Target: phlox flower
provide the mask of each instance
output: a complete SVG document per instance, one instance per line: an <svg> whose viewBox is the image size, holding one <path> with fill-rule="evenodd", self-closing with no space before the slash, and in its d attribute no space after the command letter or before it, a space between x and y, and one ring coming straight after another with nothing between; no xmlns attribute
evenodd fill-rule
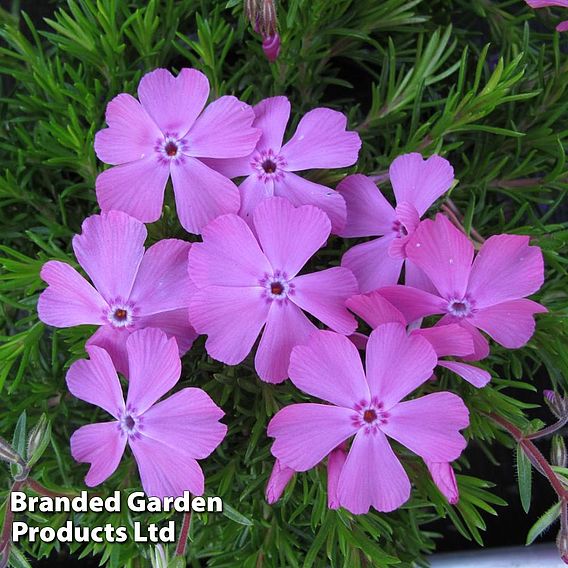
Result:
<svg viewBox="0 0 568 568"><path fill-rule="evenodd" d="M381 287L397 283L403 264L405 265L405 280L408 285L429 289L423 275L407 258L406 246L410 237L418 225L422 216L435 201L451 187L455 173L449 162L440 156L434 155L425 160L417 152L398 156L389 167L389 175L396 201L396 209L391 206L371 179L360 174L349 176L338 185L337 190L345 200L347 208L346 224L340 235L344 237L364 237L381 236L376 239L354 246L343 255L342 265L350 269L358 280L361 293L369 292Z"/></svg>
<svg viewBox="0 0 568 568"><path fill-rule="evenodd" d="M171 174L178 216L183 227L190 233L198 233L205 224L219 215L238 211L240 202L237 188L230 180L205 165L201 158L232 158L250 154L261 132L251 127L254 115L251 107L232 96L223 96L205 107L209 94L209 83L205 75L196 70L185 68L175 77L165 69L157 69L143 76L138 87L138 100L128 94L120 94L109 102L106 112L106 120L109 127L98 132L95 138L95 150L100 160L115 166L101 173L96 180L97 199L102 210L122 210L144 222L155 222L161 215L166 184Z"/></svg>
<svg viewBox="0 0 568 568"><path fill-rule="evenodd" d="M344 227L346 213L344 200L338 193L329 188L301 177L294 172L319 168L337 168L353 165L357 160L361 142L359 135L355 132L346 130L347 119L343 113L326 108L315 108L302 117L292 138L283 146L283 138L290 114L290 103L286 97L278 96L263 100L254 107L255 119L253 126L261 130L262 134L253 152L246 157L228 160L209 160L205 162L228 177L247 176L239 187L241 198L240 214L250 225L255 207L263 200L272 196L285 197L297 206L309 204L319 207L329 216L332 224L332 232L337 233Z"/></svg>
<svg viewBox="0 0 568 568"><path fill-rule="evenodd" d="M520 348L531 338L535 327L534 314L546 312L546 308L535 302L524 298L540 289L544 279L543 257L539 247L529 246L529 236L503 234L490 237L484 244L474 259L474 248L470 240L443 215L437 214L435 221L426 220L421 223L406 248L408 258L426 274L435 288L433 293L407 286L395 286L382 288L379 293L397 307L408 321L435 314L444 314L440 324L457 323L471 333L474 341L476 360L487 356L489 349L487 341L479 330L484 331L497 342L507 348Z"/></svg>
<svg viewBox="0 0 568 568"><path fill-rule="evenodd" d="M130 335L126 343L130 372L126 402L123 397L121 385L109 354L104 349L94 346L86 347L90 358L72 363L66 378L69 390L77 398L98 406L113 416L113 421L86 425L75 431L71 438L71 452L75 460L91 464L84 483L92 487L101 483L114 473L128 444L137 463L144 491L151 497L180 496L186 490L195 495L202 495L204 490L204 475L197 460L207 458L224 438L228 427L218 421L224 413L203 390L196 388L185 388L160 402L156 402L176 385L180 377L181 364L175 339L168 339L162 331L152 328L137 331Z"/></svg>
<svg viewBox="0 0 568 568"><path fill-rule="evenodd" d="M329 331L319 331L312 334L305 345L297 346L292 353L289 371L292 382L301 390L330 404L303 403L286 406L274 416L268 426L268 435L275 438L271 452L282 464L296 471L305 471L315 466L340 444L354 436L345 462L341 468L337 484L337 504L356 514L366 513L371 506L380 511L391 511L402 505L410 496L410 480L386 437L392 438L428 462L447 463L458 458L467 443L459 431L469 425L468 411L461 399L450 392L440 392L403 402L405 397L428 380L437 362L437 356L432 347L423 337L410 335L400 323L386 323L371 332L366 351L366 375L356 347L348 338Z"/></svg>
<svg viewBox="0 0 568 568"><path fill-rule="evenodd" d="M187 242L175 239L161 240L144 251L144 244L147 234L144 224L122 212L112 211L89 217L82 223L82 233L73 237L73 248L78 261L93 283L94 287L70 265L59 261L49 261L42 266L41 277L49 286L40 296L38 303L39 320L56 327L69 327L86 324L100 326L86 344L102 347L109 353L117 370L127 375L126 339L134 330L149 327L160 328L170 336L176 337L181 355L190 348L196 334L189 321L187 308L193 287L187 273L187 255L191 245Z"/></svg>
<svg viewBox="0 0 568 568"><path fill-rule="evenodd" d="M528 5L533 9L537 9L549 7L559 7L568 8L568 0L525 0ZM568 20L566 20L557 25L556 30L560 32L568 31Z"/></svg>
<svg viewBox="0 0 568 568"><path fill-rule="evenodd" d="M261 379L273 383L287 379L290 353L293 347L305 341L315 327L301 310L306 311L339 333L350 334L355 330L356 322L344 305L347 298L357 293L357 283L351 272L345 268L335 267L315 273L298 276L300 270L308 260L326 241L330 233L330 220L320 209L309 205L296 208L286 199L276 197L264 201L255 210L253 220L256 236L244 220L236 215L220 216L203 230L203 243L193 243L189 256L189 275L198 289L190 301L190 319L198 333L208 334L206 349L210 356L227 364L238 364L247 356L264 326L255 359L256 371Z"/></svg>
<svg viewBox="0 0 568 568"><path fill-rule="evenodd" d="M456 323L425 328L409 327L409 335L420 335L431 344L438 357L437 365L447 368L478 388L485 386L492 377L488 372L475 366L458 361L441 359L448 356L457 357L464 357L471 356L474 352L474 343L470 332ZM382 296L378 290L368 294L354 296L346 301L346 306L374 329L383 323L397 322L404 326L408 326L411 322L406 320L403 314ZM364 348L366 341L366 336L357 333L358 337L355 343L358 347Z"/></svg>

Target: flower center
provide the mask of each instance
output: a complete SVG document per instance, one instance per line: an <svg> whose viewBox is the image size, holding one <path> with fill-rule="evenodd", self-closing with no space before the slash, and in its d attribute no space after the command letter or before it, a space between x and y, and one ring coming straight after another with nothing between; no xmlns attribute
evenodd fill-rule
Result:
<svg viewBox="0 0 568 568"><path fill-rule="evenodd" d="M113 326L119 328L130 326L134 323L134 307L130 303L124 302L119 299L116 301L111 303L111 304L106 317L109 323Z"/></svg>
<svg viewBox="0 0 568 568"><path fill-rule="evenodd" d="M294 294L295 284L287 279L287 274L277 269L272 275L266 273L264 276L259 282L260 286L264 289L263 296L269 301L278 300L283 301L290 295Z"/></svg>
<svg viewBox="0 0 568 568"><path fill-rule="evenodd" d="M377 419L377 415L375 410L373 409L368 409L364 411L363 416L363 420L368 423L371 423Z"/></svg>
<svg viewBox="0 0 568 568"><path fill-rule="evenodd" d="M276 172L277 166L271 159L267 159L262 163L262 167L266 174L272 174Z"/></svg>
<svg viewBox="0 0 568 568"><path fill-rule="evenodd" d="M252 168L255 170L259 179L265 182L272 180L279 180L283 178L285 174L284 168L286 165L286 160L281 156L276 154L273 150L270 149L257 154L252 158L251 163Z"/></svg>
<svg viewBox="0 0 568 568"><path fill-rule="evenodd" d="M139 436L139 432L143 429L143 416L137 416L134 410L128 407L119 418L119 427L122 432L123 433L130 437L135 437Z"/></svg>
<svg viewBox="0 0 568 568"><path fill-rule="evenodd" d="M281 295L284 291L284 285L280 282L275 281L277 282L272 282L270 286L271 293L275 295Z"/></svg>
<svg viewBox="0 0 568 568"><path fill-rule="evenodd" d="M169 157L173 157L177 155L178 150L178 146L175 142L170 140L166 144L164 148L164 150Z"/></svg>
<svg viewBox="0 0 568 568"><path fill-rule="evenodd" d="M459 318L463 318L467 317L472 314L473 308L472 303L469 299L465 298L459 299L451 299L448 303L448 312L455 317Z"/></svg>
<svg viewBox="0 0 568 568"><path fill-rule="evenodd" d="M363 428L367 434L374 431L387 423L390 416L390 414L384 410L384 403L379 401L375 396L371 401L371 402L363 400L355 406L356 413L352 417L353 424L358 428Z"/></svg>
<svg viewBox="0 0 568 568"><path fill-rule="evenodd" d="M406 227L402 224L400 220L398 220L398 219L393 222L392 229L396 234L396 238L402 238L406 237L410 234L409 233Z"/></svg>
<svg viewBox="0 0 568 568"><path fill-rule="evenodd" d="M113 318L119 321L123 321L127 319L128 313L126 310L122 309L116 309Z"/></svg>

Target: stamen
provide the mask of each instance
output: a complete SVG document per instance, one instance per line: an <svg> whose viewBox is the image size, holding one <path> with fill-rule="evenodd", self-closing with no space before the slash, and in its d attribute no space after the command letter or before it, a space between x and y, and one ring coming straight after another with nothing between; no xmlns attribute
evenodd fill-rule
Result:
<svg viewBox="0 0 568 568"><path fill-rule="evenodd" d="M276 295L280 295L283 293L284 289L283 285L279 282L272 282L270 286L271 292L272 294Z"/></svg>
<svg viewBox="0 0 568 568"><path fill-rule="evenodd" d="M134 427L136 423L134 419L131 415L128 415L125 420L125 425L128 430L132 430Z"/></svg>
<svg viewBox="0 0 568 568"><path fill-rule="evenodd" d="M371 423L377 419L377 415L374 409L368 409L364 411L363 418L365 422L370 423Z"/></svg>
<svg viewBox="0 0 568 568"><path fill-rule="evenodd" d="M272 174L276 171L277 167L277 164L276 166L275 162L270 159L267 159L262 163L262 167L266 174Z"/></svg>
<svg viewBox="0 0 568 568"><path fill-rule="evenodd" d="M176 143L172 141L169 141L166 145L164 149L167 155L171 157L175 156L176 155L178 151L178 147Z"/></svg>
<svg viewBox="0 0 568 568"><path fill-rule="evenodd" d="M128 314L126 310L122 309L117 309L116 311L115 309L114 316L115 318L120 321L124 321L127 318Z"/></svg>

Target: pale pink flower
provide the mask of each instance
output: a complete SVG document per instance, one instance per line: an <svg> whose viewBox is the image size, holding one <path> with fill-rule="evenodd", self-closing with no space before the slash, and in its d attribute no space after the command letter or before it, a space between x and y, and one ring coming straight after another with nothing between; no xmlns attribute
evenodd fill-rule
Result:
<svg viewBox="0 0 568 568"><path fill-rule="evenodd" d="M319 331L311 335L307 343L293 349L290 365L290 378L299 389L330 404L301 403L285 407L274 416L268 426L268 435L275 438L271 452L281 463L297 471L306 471L321 461L343 442L355 435L337 483L337 498L339 505L356 514L366 513L371 506L380 511L391 511L402 505L410 496L410 481L402 465L387 440L388 436L430 462L449 462L458 458L467 443L459 431L469 425L468 411L461 399L450 392L438 392L408 401L400 401L429 379L438 359L431 345L421 336L409 336L400 323L388 323L380 326L370 334L366 355L366 376L357 349L348 338L329 331Z"/></svg>
<svg viewBox="0 0 568 568"><path fill-rule="evenodd" d="M438 366L447 368L478 388L485 386L491 380L491 375L486 371L475 366L458 361L442 359L447 356L465 358L474 354L474 343L470 332L456 323L441 325L428 328L418 328L410 326L409 335L419 335L427 340L433 347L438 357ZM354 296L346 301L346 306L374 329L383 323L396 322L408 327L412 322L407 321L402 313L381 295L380 291L375 291L368 294ZM357 334L355 345L361 349L365 349L366 343L366 337L362 334Z"/></svg>
<svg viewBox="0 0 568 568"><path fill-rule="evenodd" d="M273 383L287 379L290 353L294 346L303 343L316 328L304 314L304 310L339 333L352 334L357 323L345 306L345 300L358 292L355 278L348 269L337 267L298 276L298 272L315 252L324 245L330 233L330 221L323 211L310 205L296 208L286 199L270 198L256 208L253 219L256 236L244 220L236 215L220 216L203 230L203 243L194 243L189 254L189 274L198 289L190 301L190 319L198 333L207 334L206 349L210 356L227 364L238 364L248 355L264 326L255 359L256 371L261 379Z"/></svg>
<svg viewBox="0 0 568 568"><path fill-rule="evenodd" d="M341 265L350 269L356 276L362 294L381 287L397 283L404 263L406 284L429 290L429 284L422 273L407 259L406 246L421 218L431 205L452 186L455 172L449 162L440 156L434 155L425 160L417 152L398 156L389 167L389 175L396 201L396 209L391 206L371 179L359 174L348 176L338 185L337 190L345 199L347 207L347 217L345 226L339 234L344 237L381 237L352 247L343 257Z"/></svg>
<svg viewBox="0 0 568 568"><path fill-rule="evenodd" d="M106 120L109 127L98 132L95 138L95 150L100 160L115 166L101 173L96 180L97 199L103 211L122 210L144 222L155 222L161 215L166 183L171 175L177 210L181 224L188 232L199 233L204 225L219 215L238 211L240 202L237 188L230 180L204 164L201 158L233 158L250 154L261 132L251 127L254 115L251 107L232 96L222 96L205 107L209 94L209 83L205 75L194 69L182 69L176 78L167 69L156 69L142 77L138 89L139 101L128 94L119 94L107 105Z"/></svg>
<svg viewBox="0 0 568 568"><path fill-rule="evenodd" d="M86 324L100 326L86 344L102 347L109 352L117 369L127 375L126 340L134 330L149 327L159 328L176 338L181 355L188 350L197 335L189 321L187 307L194 287L187 273L187 257L191 244L174 238L157 242L145 251L144 244L147 234L144 224L119 210L89 217L82 223L82 233L73 237L73 248L78 261L93 283L94 287L69 264L58 261L49 261L42 266L41 277L49 286L40 296L37 307L40 320L55 327L70 327Z"/></svg>
<svg viewBox="0 0 568 568"><path fill-rule="evenodd" d="M302 117L292 138L283 145L283 140L290 113L290 103L286 97L278 96L263 100L254 107L255 119L253 126L261 130L262 134L253 152L245 158L226 160L207 160L207 164L229 177L247 176L240 186L241 204L239 213L250 225L255 207L266 198L273 196L285 197L296 206L310 204L320 208L331 218L332 232L336 233L344 227L346 213L344 200L338 193L327 187L301 177L294 172L319 168L338 168L353 165L357 160L361 142L359 135L352 131L346 131L347 119L343 113L326 108L315 108Z"/></svg>
<svg viewBox="0 0 568 568"><path fill-rule="evenodd" d="M534 314L546 312L546 308L536 302L523 298L536 292L543 285L544 271L542 252L539 247L529 246L529 236L499 234L491 237L484 243L474 261L474 248L470 240L445 217L439 213L434 221L426 220L421 223L406 248L408 258L426 274L436 289L433 293L407 286L396 286L381 288L380 293L400 310L408 322L430 315L444 314L441 324L458 323L472 334L477 359L487 356L489 349L487 341L479 331L484 331L500 344L508 348L520 348L528 342L535 329Z"/></svg>
<svg viewBox="0 0 568 568"><path fill-rule="evenodd" d="M528 5L533 9L537 9L549 7L559 7L568 8L568 0L525 0ZM568 31L568 20L566 20L557 25L556 29L560 32Z"/></svg>
<svg viewBox="0 0 568 568"><path fill-rule="evenodd" d="M75 431L71 437L71 452L75 460L91 464L84 482L91 487L101 483L114 473L128 444L137 463L144 491L151 497L179 496L188 491L195 495L202 495L204 490L204 476L197 460L207 458L223 440L228 427L218 421L224 413L203 390L196 388L185 388L160 402L156 402L177 384L181 371L181 364L175 339L169 339L159 329L146 329L132 333L126 343L130 372L126 402L124 400L120 382L110 356L104 349L94 346L86 347L90 358L77 361L71 365L66 378L69 390L74 396L99 407L111 414L115 421L86 425Z"/></svg>

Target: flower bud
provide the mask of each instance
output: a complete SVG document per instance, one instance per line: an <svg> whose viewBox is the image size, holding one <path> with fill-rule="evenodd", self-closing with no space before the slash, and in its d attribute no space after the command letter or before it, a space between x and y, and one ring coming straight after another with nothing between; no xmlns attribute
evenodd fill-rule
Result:
<svg viewBox="0 0 568 568"><path fill-rule="evenodd" d="M565 564L568 564L568 535L565 529L562 527L557 536L556 543L560 556L562 560Z"/></svg>
<svg viewBox="0 0 568 568"><path fill-rule="evenodd" d="M544 390L543 393L545 402L551 411L556 417L560 419L565 417L568 411L568 404L567 400L556 392L551 390Z"/></svg>
<svg viewBox="0 0 568 568"><path fill-rule="evenodd" d="M559 435L555 435L552 437L551 454L551 461L552 465L563 467L566 467L568 460L567 452L565 443L563 437Z"/></svg>
<svg viewBox="0 0 568 568"><path fill-rule="evenodd" d="M455 505L459 500L459 492L455 475L452 466L448 463L442 463L425 461L426 464L435 484L450 504Z"/></svg>
<svg viewBox="0 0 568 568"><path fill-rule="evenodd" d="M293 476L295 471L281 463L277 458L276 460L265 491L265 497L268 503L272 504L278 501L287 485Z"/></svg>
<svg viewBox="0 0 568 568"><path fill-rule="evenodd" d="M39 460L50 440L51 430L51 425L45 414L42 414L35 426L33 427L28 436L27 447L27 453L28 465L31 465Z"/></svg>
<svg viewBox="0 0 568 568"><path fill-rule="evenodd" d="M340 506L339 499L337 493L339 478L347 457L347 453L343 444L334 449L329 455L327 465L328 482L327 486L328 490L328 509L338 509Z"/></svg>
<svg viewBox="0 0 568 568"><path fill-rule="evenodd" d="M274 62L277 58L280 52L280 37L278 33L276 33L273 35L264 37L262 45L265 55L270 62Z"/></svg>
<svg viewBox="0 0 568 568"><path fill-rule="evenodd" d="M23 459L14 449L7 441L0 437L0 460L13 464L23 463Z"/></svg>

